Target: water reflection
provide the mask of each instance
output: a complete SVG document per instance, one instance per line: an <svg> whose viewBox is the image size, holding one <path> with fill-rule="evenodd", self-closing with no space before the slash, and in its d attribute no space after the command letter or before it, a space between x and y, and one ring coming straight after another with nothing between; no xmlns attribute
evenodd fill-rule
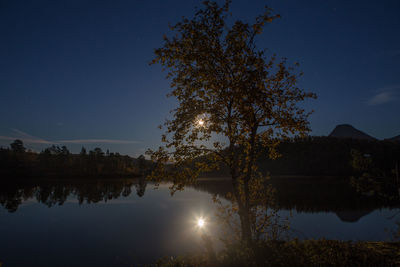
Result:
<svg viewBox="0 0 400 267"><path fill-rule="evenodd" d="M312 180L305 178L281 178L270 180L276 189L276 203L281 210L293 210L302 213L334 212L341 221L348 222L357 222L359 219L377 209L386 208L394 209L400 207L400 199L382 199L359 194L343 179L316 179ZM50 207L57 205L62 205L69 199L76 199L79 204L105 202L109 200L131 195L133 186L136 190L137 197L144 197L147 185L145 178L135 179L91 180L68 180L33 182L27 181L9 184L2 184L0 188L0 205L10 212L15 212L21 204L27 201L36 201ZM201 179L194 189L223 197L232 189L229 179Z"/></svg>
<svg viewBox="0 0 400 267"><path fill-rule="evenodd" d="M128 266L133 263L140 264L148 264L165 255L179 255L204 249L203 244L211 238L214 245L217 238L218 226L214 217L215 205L211 198L211 193L223 196L230 191L230 180L216 179L201 180L196 186L177 193L171 198L168 184L161 184L158 190L153 190L153 185L141 179L122 180L50 181L37 183L27 181L16 184L0 184L0 235L2 239L0 246L0 260L7 266L30 266L34 258L36 266L60 266L60 258L67 266L76 266L78 261L81 266ZM385 229L396 231L398 226L394 222L399 219L398 211L399 203L395 201L385 201L355 194L344 182L335 181L313 182L299 179L295 181L273 181L277 189L277 202L283 213L288 213L291 209L295 215L291 218L291 228L299 238L321 238L349 240L386 240L390 237ZM204 219L203 228L198 227L202 224L198 219Z"/></svg>
<svg viewBox="0 0 400 267"><path fill-rule="evenodd" d="M375 210L384 208L395 209L400 207L400 199L386 199L372 196L368 196L357 193L346 178L327 178L285 177L271 178L271 182L276 189L275 200L280 210L294 210L301 213L309 213L334 212L341 221L348 222L357 222L359 219ZM194 187L198 190L208 192L222 197L232 190L229 180L213 179L204 179Z"/></svg>
<svg viewBox="0 0 400 267"><path fill-rule="evenodd" d="M161 185L158 190L153 190L151 185L139 180L90 181L64 181L21 184L17 186L5 185L0 186L2 203L8 210L0 206L0 262L7 266L125 266L149 264L166 255L176 255L202 251L201 235L194 228L193 220L200 215L206 218L213 212L213 204L208 194L189 188L171 198L168 185ZM214 237L213 224L206 222L206 231Z"/></svg>
<svg viewBox="0 0 400 267"><path fill-rule="evenodd" d="M1 184L0 191L0 204L10 212L15 212L21 204L27 201L35 200L39 203L44 204L49 207L56 205L62 205L70 198L76 199L79 204L86 203L96 203L122 197L128 197L132 192L132 187L136 186L136 193L140 198L144 195L147 184L144 178L140 179L134 179L92 180L79 180L81 181L71 180L43 181L37 182L22 181L17 184L13 183Z"/></svg>

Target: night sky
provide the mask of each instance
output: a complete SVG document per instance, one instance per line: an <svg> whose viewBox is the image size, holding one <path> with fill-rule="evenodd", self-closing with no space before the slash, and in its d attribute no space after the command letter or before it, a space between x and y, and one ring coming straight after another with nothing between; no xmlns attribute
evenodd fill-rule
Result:
<svg viewBox="0 0 400 267"><path fill-rule="evenodd" d="M2 0L0 7L0 146L7 146L13 139L21 138L27 147L39 151L53 143L67 146L74 152L80 151L81 146L91 149L97 146L111 151L137 156L144 153L147 148L156 148L160 143L161 131L157 128L169 115L169 110L174 108L175 100L166 98L170 85L160 67L147 65L154 56L153 51L162 45L162 35L170 33L168 26L180 20L181 16L192 17L195 6L201 6L201 1L165 1L20 1ZM313 135L328 135L337 124L347 123L379 139L400 135L400 1L290 1L286 0L256 1L233 0L232 7L233 17L252 22L255 16L261 13L266 3L283 17L267 26L262 36L258 40L258 48L267 48L292 62L299 61L304 75L299 83L302 87L317 94L319 99L307 101L306 107L316 111L310 118Z"/></svg>

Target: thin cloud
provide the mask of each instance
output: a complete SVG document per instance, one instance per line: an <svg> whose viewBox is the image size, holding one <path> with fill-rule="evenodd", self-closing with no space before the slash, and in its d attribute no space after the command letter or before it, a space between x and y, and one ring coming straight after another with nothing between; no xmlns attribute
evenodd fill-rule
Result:
<svg viewBox="0 0 400 267"><path fill-rule="evenodd" d="M50 141L30 135L24 132L17 129L10 129L17 135L13 136L0 136L0 140L2 140L13 141L17 139L21 140L25 143L32 144L57 144L57 142Z"/></svg>
<svg viewBox="0 0 400 267"><path fill-rule="evenodd" d="M0 140L10 140L11 141L12 140L13 141L19 138L14 137L4 136L0 136Z"/></svg>
<svg viewBox="0 0 400 267"><path fill-rule="evenodd" d="M25 142L26 143L45 144L53 144L57 143L53 141L49 141L29 134L14 128L13 127L12 131L16 133L18 137L14 139L19 139Z"/></svg>
<svg viewBox="0 0 400 267"><path fill-rule="evenodd" d="M368 100L367 99L366 104L371 106L380 105L391 102L397 100L397 89L400 89L400 86L396 85L398 86L393 86L377 89L379 90L375 90L379 93L376 94Z"/></svg>
<svg viewBox="0 0 400 267"><path fill-rule="evenodd" d="M56 141L60 143L71 144L90 144L95 143L114 144L136 144L141 142L129 140L125 140L107 139L77 139L75 140L64 140Z"/></svg>
<svg viewBox="0 0 400 267"><path fill-rule="evenodd" d="M0 140L6 140L13 141L17 139L21 140L25 143L36 144L58 144L55 142L48 141L44 140L32 139L18 137L4 136L0 136Z"/></svg>
<svg viewBox="0 0 400 267"><path fill-rule="evenodd" d="M367 101L367 104L372 106L377 105L379 105L387 103L392 101L396 99L393 93L391 92L382 92L384 93L379 93Z"/></svg>
<svg viewBox="0 0 400 267"><path fill-rule="evenodd" d="M49 145L56 144L136 144L141 142L130 140L107 139L81 139L63 140L51 141L36 137L24 132L17 129L10 129L17 135L13 136L0 136L0 140L15 141L13 140L19 139L28 144L51 144Z"/></svg>
<svg viewBox="0 0 400 267"><path fill-rule="evenodd" d="M32 138L33 136L26 133L17 129L13 128L11 130L17 134L23 136L27 137Z"/></svg>

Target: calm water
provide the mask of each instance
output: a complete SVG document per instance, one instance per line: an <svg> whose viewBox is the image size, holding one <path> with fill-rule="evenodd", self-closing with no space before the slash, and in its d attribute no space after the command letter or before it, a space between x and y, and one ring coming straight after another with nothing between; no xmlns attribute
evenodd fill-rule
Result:
<svg viewBox="0 0 400 267"><path fill-rule="evenodd" d="M82 182L65 181L56 183L14 185L0 185L0 261L6 266L73 266L80 265L127 266L131 264L150 263L162 256L183 254L202 250L200 234L195 225L196 218L201 216L207 218L206 232L217 239L218 227L214 222L213 215L216 207L211 198L213 193L223 195L230 190L229 181L223 180L206 180L171 197L167 184L162 185L155 191L153 185L137 180L112 181L99 180ZM291 179L274 182L277 189L277 201L283 215L291 215L291 235L300 238L322 238L348 240L391 240L392 232L398 230L396 222L400 221L400 210L398 201L384 201L369 197L357 195L346 183L333 180L311 181L304 179Z"/></svg>

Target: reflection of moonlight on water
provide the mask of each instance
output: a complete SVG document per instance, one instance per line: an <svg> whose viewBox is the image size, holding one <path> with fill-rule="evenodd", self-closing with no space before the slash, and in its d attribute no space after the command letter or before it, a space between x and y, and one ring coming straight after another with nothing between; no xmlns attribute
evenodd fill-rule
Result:
<svg viewBox="0 0 400 267"><path fill-rule="evenodd" d="M205 222L204 219L200 218L199 220L198 218L197 224L199 228L205 227L204 226Z"/></svg>

